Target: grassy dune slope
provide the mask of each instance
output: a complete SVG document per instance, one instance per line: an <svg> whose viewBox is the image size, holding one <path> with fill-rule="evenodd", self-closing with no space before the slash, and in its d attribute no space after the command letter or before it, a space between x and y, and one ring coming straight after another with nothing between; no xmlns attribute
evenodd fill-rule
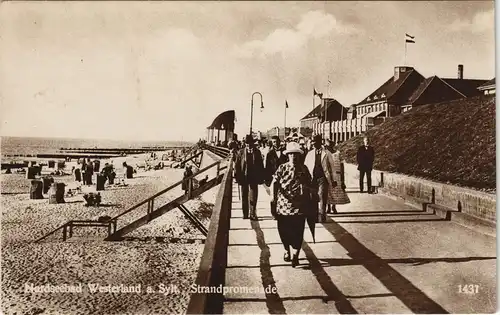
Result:
<svg viewBox="0 0 500 315"><path fill-rule="evenodd" d="M375 169L406 174L446 183L489 191L495 191L496 184L495 149L495 98L490 96L482 96L472 98L422 106L390 119L367 132L376 153ZM356 154L357 148L362 142L362 137L358 136L341 144L340 149L347 162L356 164Z"/></svg>

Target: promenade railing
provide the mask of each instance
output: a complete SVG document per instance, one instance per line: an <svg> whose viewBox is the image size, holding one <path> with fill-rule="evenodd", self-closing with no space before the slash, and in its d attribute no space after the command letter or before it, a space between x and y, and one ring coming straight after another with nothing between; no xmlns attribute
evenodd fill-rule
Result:
<svg viewBox="0 0 500 315"><path fill-rule="evenodd" d="M204 144L203 146L202 144L202 148L211 152L222 158L225 158L229 156L231 152L229 148L216 146Z"/></svg>
<svg viewBox="0 0 500 315"><path fill-rule="evenodd" d="M225 285L225 273L227 265L227 253L229 241L229 235L231 211L232 206L233 160L229 158L228 169L224 176L220 186L211 218L206 241L195 284L197 289L191 296L186 313L189 314L222 314L224 297L223 292L217 293L217 288ZM216 154L226 154L230 149L220 150L216 147L205 145L205 148Z"/></svg>

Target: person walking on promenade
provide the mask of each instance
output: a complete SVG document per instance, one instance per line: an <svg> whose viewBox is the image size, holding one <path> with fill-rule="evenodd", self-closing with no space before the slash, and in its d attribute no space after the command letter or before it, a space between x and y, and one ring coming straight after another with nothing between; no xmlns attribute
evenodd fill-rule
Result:
<svg viewBox="0 0 500 315"><path fill-rule="evenodd" d="M256 209L258 194L258 185L264 183L265 173L262 156L259 150L255 146L254 140L251 135L247 135L245 140L246 146L242 149L240 151L236 158L235 167L235 180L241 187L243 218L246 219L257 220ZM249 214L249 209L250 211L250 217Z"/></svg>
<svg viewBox="0 0 500 315"><path fill-rule="evenodd" d="M335 151L333 143L330 139L326 139L325 142L325 149L329 151L329 152L333 154Z"/></svg>
<svg viewBox="0 0 500 315"><path fill-rule="evenodd" d="M232 154L232 158L234 162L236 155L239 149L239 145L236 139L233 138L230 142L229 144L229 148Z"/></svg>
<svg viewBox="0 0 500 315"><path fill-rule="evenodd" d="M328 209L327 213L337 213L336 205L350 204L350 200L345 190L346 188L345 181L344 166L341 160L340 154L340 150L336 150L332 155L333 161L332 170L333 176L333 180L338 183L336 186L329 190L328 199Z"/></svg>
<svg viewBox="0 0 500 315"><path fill-rule="evenodd" d="M265 160L265 174L266 176L264 182L266 186L270 187L273 177L277 170L280 165L287 162L288 158L281 149L280 144L280 140L278 136L273 136L271 142L272 140L272 146L269 151L266 155ZM276 203L271 200L270 205L272 217L276 219Z"/></svg>
<svg viewBox="0 0 500 315"><path fill-rule="evenodd" d="M357 159L359 174L359 182L360 192L363 193L364 191L364 179L365 173L367 180L367 192L371 195L372 191L371 172L373 168L374 159L375 157L375 153L373 147L369 145L369 140L366 135L363 139L364 145L359 147L357 153Z"/></svg>
<svg viewBox="0 0 500 315"><path fill-rule="evenodd" d="M306 140L304 138L300 138L299 141L300 149L301 149L303 153L301 155L301 163L304 164L305 160L305 158L309 150L307 149L306 144Z"/></svg>
<svg viewBox="0 0 500 315"><path fill-rule="evenodd" d="M312 178L312 184L317 190L317 197L319 200L318 222L326 222L326 210L329 192L332 196L334 191L330 192L338 184L335 180L333 172L333 165L334 163L332 154L327 150L322 147L322 135L316 135L313 140L315 149L308 153L305 160L305 164L309 171Z"/></svg>
<svg viewBox="0 0 500 315"><path fill-rule="evenodd" d="M301 161L300 157L303 153L298 143L294 142L289 142L284 152L288 157L288 162L280 165L274 175L272 185L272 199L276 203L277 217L277 226L281 241L285 249L284 258L285 263L291 261L293 267L297 266L299 261L299 254L303 240L307 212L311 207L311 194L314 192L311 186L311 176L307 168ZM294 250L292 259L290 255L290 247Z"/></svg>

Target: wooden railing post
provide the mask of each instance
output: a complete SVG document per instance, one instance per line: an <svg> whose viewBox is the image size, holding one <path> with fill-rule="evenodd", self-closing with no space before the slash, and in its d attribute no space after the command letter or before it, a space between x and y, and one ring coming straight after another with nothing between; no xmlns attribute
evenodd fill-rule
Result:
<svg viewBox="0 0 500 315"><path fill-rule="evenodd" d="M73 223L74 222L70 221L69 226L69 237L71 238L73 235Z"/></svg>
<svg viewBox="0 0 500 315"><path fill-rule="evenodd" d="M67 225L64 225L63 228L63 241L66 241L67 237Z"/></svg>
<svg viewBox="0 0 500 315"><path fill-rule="evenodd" d="M151 207L150 208L151 204L151 200L148 200L147 203L147 208L148 222L149 220L149 215L151 211L150 209Z"/></svg>
<svg viewBox="0 0 500 315"><path fill-rule="evenodd" d="M151 221L152 212L154 211L154 199L151 199L149 203L148 221Z"/></svg>
<svg viewBox="0 0 500 315"><path fill-rule="evenodd" d="M191 199L192 193L192 178L190 178L187 180L188 188L188 199Z"/></svg>

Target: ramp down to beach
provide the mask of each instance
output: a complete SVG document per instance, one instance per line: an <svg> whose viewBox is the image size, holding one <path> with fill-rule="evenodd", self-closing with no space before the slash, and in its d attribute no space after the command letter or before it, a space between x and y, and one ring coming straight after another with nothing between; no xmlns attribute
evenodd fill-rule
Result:
<svg viewBox="0 0 500 315"><path fill-rule="evenodd" d="M62 231L62 236L64 242L73 235L73 229L76 227L101 227L107 229L108 235L105 240L111 241L120 240L123 236L156 219L173 209L179 208L188 215L188 219L195 220L189 211L183 207L184 203L192 199L197 197L221 183L224 176L224 171L227 171L227 162L228 150L221 152L219 149L219 154L215 155L208 151L205 155L205 151L188 153L184 160L180 163L183 164L196 158L202 156L199 165L194 161L192 162L199 167L206 165L192 175L185 178L153 195L146 198L125 211L103 222L94 220L71 220L39 238L34 242L38 242L59 231ZM168 194L173 192L176 187L186 184L187 190L182 194L174 198L168 198ZM206 228L202 228L201 232L206 235ZM198 227L201 228L201 222L196 222ZM204 176L206 176L204 180L197 180ZM197 181L197 187L193 184ZM167 202L163 201L167 196Z"/></svg>

